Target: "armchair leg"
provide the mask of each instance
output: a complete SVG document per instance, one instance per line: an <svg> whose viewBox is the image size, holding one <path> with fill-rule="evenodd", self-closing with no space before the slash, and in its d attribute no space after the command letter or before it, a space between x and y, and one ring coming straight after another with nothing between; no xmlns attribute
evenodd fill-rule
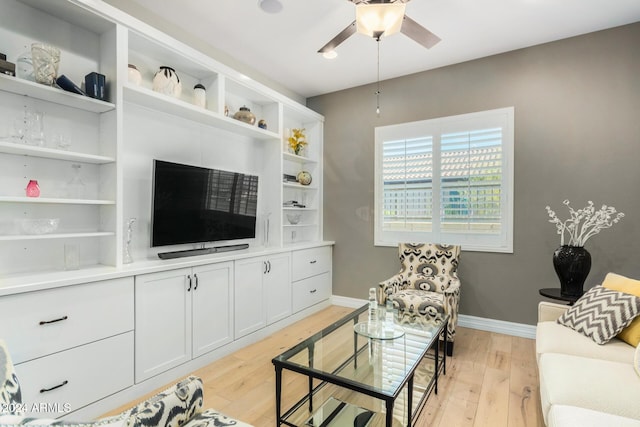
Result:
<svg viewBox="0 0 640 427"><path fill-rule="evenodd" d="M455 342L447 341L446 348L446 355L450 357L453 355L453 351L454 343Z"/></svg>

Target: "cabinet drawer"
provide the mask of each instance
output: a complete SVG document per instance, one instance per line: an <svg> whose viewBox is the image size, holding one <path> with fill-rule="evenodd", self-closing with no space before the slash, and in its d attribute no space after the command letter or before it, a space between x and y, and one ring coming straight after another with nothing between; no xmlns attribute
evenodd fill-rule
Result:
<svg viewBox="0 0 640 427"><path fill-rule="evenodd" d="M0 336L6 341L15 364L128 331L133 330L134 321L133 310L134 299L132 278L123 278L86 284L6 296L0 298L0 312L4 321L0 322Z"/></svg>
<svg viewBox="0 0 640 427"><path fill-rule="evenodd" d="M331 270L331 247L320 247L316 248L294 251L292 255L293 268L292 273L292 280L296 281L322 273L326 272Z"/></svg>
<svg viewBox="0 0 640 427"><path fill-rule="evenodd" d="M302 280L293 283L292 298L293 311L296 312L327 299L331 296L331 279L329 271L324 273Z"/></svg>
<svg viewBox="0 0 640 427"><path fill-rule="evenodd" d="M16 365L15 370L21 386L22 400L33 416L42 417L61 417L66 412L73 411L105 397L133 385L133 331Z"/></svg>

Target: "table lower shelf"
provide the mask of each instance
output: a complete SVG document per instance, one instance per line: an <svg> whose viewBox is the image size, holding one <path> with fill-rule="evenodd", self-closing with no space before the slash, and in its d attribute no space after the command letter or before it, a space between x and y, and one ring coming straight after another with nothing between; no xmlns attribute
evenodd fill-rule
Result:
<svg viewBox="0 0 640 427"><path fill-rule="evenodd" d="M329 427L334 426L336 427L343 426L366 427L370 425L371 420L375 413L367 409L356 406L346 402L341 401L333 397L329 397L321 407L306 421L305 426L312 427Z"/></svg>

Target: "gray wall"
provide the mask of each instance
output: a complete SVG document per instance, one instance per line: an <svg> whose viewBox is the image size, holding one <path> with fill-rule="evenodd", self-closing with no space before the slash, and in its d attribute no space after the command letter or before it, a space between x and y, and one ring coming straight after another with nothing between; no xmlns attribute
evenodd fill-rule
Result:
<svg viewBox="0 0 640 427"><path fill-rule="evenodd" d="M381 117L375 115L375 85L359 87L308 99L308 106L325 115L324 231L326 240L335 240L333 294L365 299L368 288L398 271L397 249L373 246L374 166L374 127L509 106L515 106L515 221L513 254L463 252L460 267L462 285L461 314L529 324L535 324L539 288L559 286L550 257L560 241L554 226L548 222L545 205L551 205L563 219L567 216L561 201L569 198L575 208L582 208L588 200L614 206L627 215L621 222L589 240L585 246L592 253L593 265L585 288L597 284L610 270L640 279L639 196L640 172L640 22L631 25L537 46L382 82Z"/></svg>

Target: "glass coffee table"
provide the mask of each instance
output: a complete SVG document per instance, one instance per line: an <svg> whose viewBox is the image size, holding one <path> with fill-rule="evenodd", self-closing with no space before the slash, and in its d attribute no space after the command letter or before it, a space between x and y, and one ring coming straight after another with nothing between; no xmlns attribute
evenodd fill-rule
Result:
<svg viewBox="0 0 640 427"><path fill-rule="evenodd" d="M437 394L438 375L447 373L445 352L439 352L438 339L446 340L446 331L448 316L436 323L412 324L382 323L377 330L367 326L367 304L303 341L273 359L276 376L276 425L319 427L340 426L411 426L432 390ZM287 409L283 411L283 399L286 395ZM307 377L301 386L299 375Z"/></svg>

